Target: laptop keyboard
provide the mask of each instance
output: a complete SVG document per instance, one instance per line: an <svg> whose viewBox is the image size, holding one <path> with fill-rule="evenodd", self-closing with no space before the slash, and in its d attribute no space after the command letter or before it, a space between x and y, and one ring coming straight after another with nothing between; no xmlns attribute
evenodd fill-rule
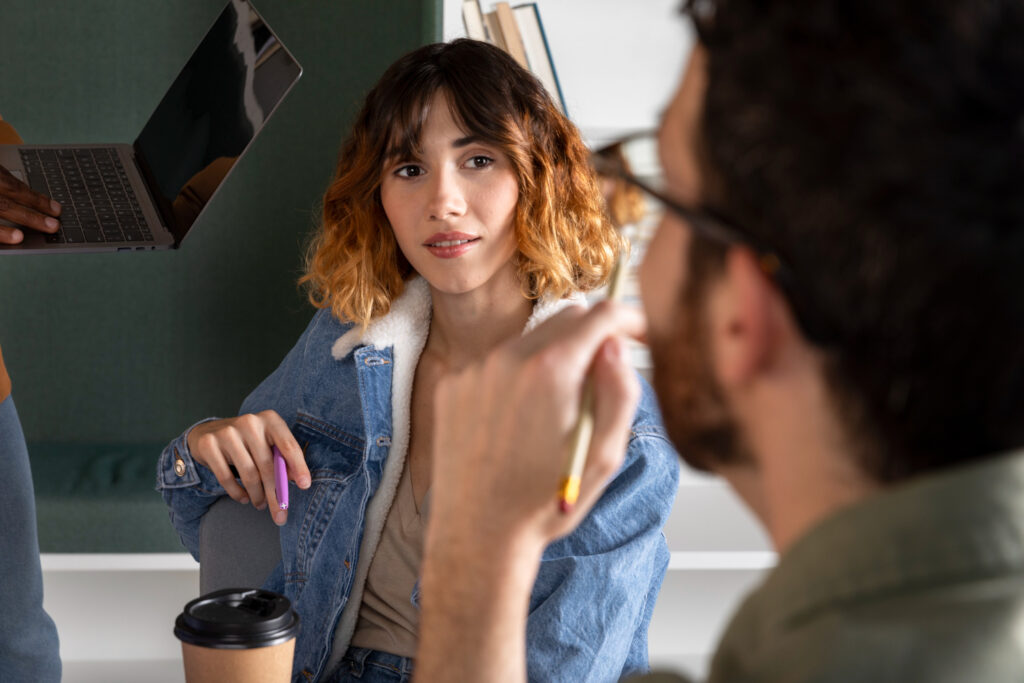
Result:
<svg viewBox="0 0 1024 683"><path fill-rule="evenodd" d="M63 243L141 242L152 240L152 235L144 219L142 211L115 148L40 149L24 148L20 151L29 186L63 204L59 232L46 236L47 243Z"/></svg>

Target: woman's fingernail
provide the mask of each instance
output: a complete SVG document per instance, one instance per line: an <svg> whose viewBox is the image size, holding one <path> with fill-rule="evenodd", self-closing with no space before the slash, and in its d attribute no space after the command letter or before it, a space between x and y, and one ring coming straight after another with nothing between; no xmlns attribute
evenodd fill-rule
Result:
<svg viewBox="0 0 1024 683"><path fill-rule="evenodd" d="M44 222L46 226L52 229L57 229L59 225L58 220L52 217L47 217Z"/></svg>
<svg viewBox="0 0 1024 683"><path fill-rule="evenodd" d="M243 497L240 501L240 503L244 504L248 504L250 501L251 500L247 497Z"/></svg>
<svg viewBox="0 0 1024 683"><path fill-rule="evenodd" d="M300 488L304 489L308 488L311 484L310 478L306 476L301 476L298 481L297 484Z"/></svg>
<svg viewBox="0 0 1024 683"><path fill-rule="evenodd" d="M287 513L284 511L277 511L273 515L275 523L279 526L283 526L286 522L287 517Z"/></svg>
<svg viewBox="0 0 1024 683"><path fill-rule="evenodd" d="M55 200L51 200L50 204L52 213L57 213L61 211L62 207L60 203Z"/></svg>
<svg viewBox="0 0 1024 683"><path fill-rule="evenodd" d="M20 230L14 229L9 233L10 237L10 243L15 244L20 243L23 238L23 234Z"/></svg>

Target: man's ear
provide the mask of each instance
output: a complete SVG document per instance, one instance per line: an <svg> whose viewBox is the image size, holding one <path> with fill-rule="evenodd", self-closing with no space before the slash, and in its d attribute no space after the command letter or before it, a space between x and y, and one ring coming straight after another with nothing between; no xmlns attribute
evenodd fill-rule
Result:
<svg viewBox="0 0 1024 683"><path fill-rule="evenodd" d="M713 288L708 312L712 333L713 355L717 377L725 388L746 384L771 367L776 355L786 316L780 314L785 308L785 303L775 286L761 268L756 254L747 247L737 246L729 249L726 259L724 271L718 285Z"/></svg>

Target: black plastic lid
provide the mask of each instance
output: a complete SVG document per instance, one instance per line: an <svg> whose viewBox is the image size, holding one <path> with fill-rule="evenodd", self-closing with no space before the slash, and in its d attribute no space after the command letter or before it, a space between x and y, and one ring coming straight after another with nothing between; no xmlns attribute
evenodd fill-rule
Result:
<svg viewBox="0 0 1024 683"><path fill-rule="evenodd" d="M189 602L175 621L174 635L181 641L199 646L220 649L247 649L277 645L295 637L299 628L299 616L292 610L289 599L275 592L259 589L225 589L207 594Z"/></svg>

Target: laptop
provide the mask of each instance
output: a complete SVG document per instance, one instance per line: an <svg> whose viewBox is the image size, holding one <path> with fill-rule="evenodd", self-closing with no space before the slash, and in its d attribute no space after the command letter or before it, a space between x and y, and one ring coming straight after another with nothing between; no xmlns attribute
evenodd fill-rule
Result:
<svg viewBox="0 0 1024 683"><path fill-rule="evenodd" d="M61 230L52 235L26 229L19 245L0 245L0 254L141 251L177 248L245 151L303 72L298 63L247 0L230 0L157 106L133 144L29 145L0 145L0 163L35 190L62 203Z"/></svg>

